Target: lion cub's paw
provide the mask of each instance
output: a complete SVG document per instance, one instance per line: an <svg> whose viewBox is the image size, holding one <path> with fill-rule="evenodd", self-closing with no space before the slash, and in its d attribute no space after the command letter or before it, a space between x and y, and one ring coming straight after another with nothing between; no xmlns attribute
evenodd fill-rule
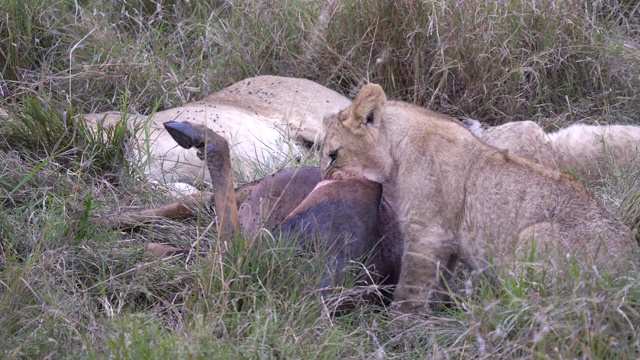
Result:
<svg viewBox="0 0 640 360"><path fill-rule="evenodd" d="M428 313L429 309L428 296L423 296L426 289L408 286L398 285L394 293L394 300L391 306L392 311L406 314L409 313Z"/></svg>
<svg viewBox="0 0 640 360"><path fill-rule="evenodd" d="M391 305L391 310L399 314L429 314L429 308L426 301L406 300L394 300Z"/></svg>

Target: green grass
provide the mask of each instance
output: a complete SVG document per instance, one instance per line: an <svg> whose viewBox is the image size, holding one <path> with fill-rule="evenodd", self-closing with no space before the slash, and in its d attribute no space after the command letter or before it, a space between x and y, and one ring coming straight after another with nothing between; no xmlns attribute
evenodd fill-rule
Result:
<svg viewBox="0 0 640 360"><path fill-rule="evenodd" d="M165 220L137 230L110 229L100 225L100 217L135 208L150 207L170 201L165 192L146 184L143 165L128 160L129 139L145 131L122 121L111 128L85 126L74 114L117 110L146 114L194 100L245 77L262 74L307 77L351 97L367 81L380 83L391 97L419 104L452 115L466 115L496 124L515 119L552 119L560 123L607 121L638 124L640 112L640 9L635 1L612 0L595 2L512 0L488 1L342 1L328 7L319 1L260 2L11 0L0 3L0 58L0 87L11 94L0 100L10 119L0 119L0 354L8 359L47 358L379 358L639 358L640 281L636 273L617 279L569 264L541 267L539 258L525 258L509 266L505 275L492 285L476 279L460 281L454 295L457 306L434 313L431 317L399 316L383 306L362 306L339 317L332 317L333 304L312 291L318 262L271 243L236 240L230 252L218 255L210 214L203 211L197 219L181 222ZM621 169L590 188L629 226L639 229L639 176L633 169ZM143 252L146 242L163 242L212 254L190 261L149 259ZM317 164L317 156L301 159L304 164ZM355 290L346 288L343 297Z"/></svg>

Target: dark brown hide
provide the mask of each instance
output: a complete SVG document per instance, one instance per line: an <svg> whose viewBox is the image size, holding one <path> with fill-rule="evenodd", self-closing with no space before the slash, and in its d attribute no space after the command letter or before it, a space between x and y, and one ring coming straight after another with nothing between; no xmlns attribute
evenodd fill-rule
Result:
<svg viewBox="0 0 640 360"><path fill-rule="evenodd" d="M294 239L296 243L307 255L322 254L327 258L319 285L325 294L331 293L332 287L341 283L348 269L358 263L364 264L367 271L359 271L358 284L395 285L399 275L402 246L398 223L393 209L382 197L382 185L365 179L332 180L317 188L272 232L283 240ZM364 300L378 297L378 293L364 295Z"/></svg>
<svg viewBox="0 0 640 360"><path fill-rule="evenodd" d="M242 234L248 237L252 237L258 234L259 230L263 228L270 230L283 221L312 191L321 180L319 167L307 167L303 168L282 170L263 179L253 189L239 208L239 214Z"/></svg>
<svg viewBox="0 0 640 360"><path fill-rule="evenodd" d="M320 284L321 288L328 288L341 282L344 272L350 261L365 261L364 257L375 248L379 207L382 189L381 185L371 181L354 179L332 181L317 188L274 230L274 235L280 235L282 239L295 239L297 246L301 247L305 253L312 254L318 253L325 255L327 259Z"/></svg>
<svg viewBox="0 0 640 360"><path fill-rule="evenodd" d="M400 267L403 250L403 238L397 213L390 200L386 195L387 191L383 191L383 193L378 212L378 224L376 236L376 242L371 257L368 264L374 275L372 279L373 283L380 285L396 285L398 281L400 273Z"/></svg>

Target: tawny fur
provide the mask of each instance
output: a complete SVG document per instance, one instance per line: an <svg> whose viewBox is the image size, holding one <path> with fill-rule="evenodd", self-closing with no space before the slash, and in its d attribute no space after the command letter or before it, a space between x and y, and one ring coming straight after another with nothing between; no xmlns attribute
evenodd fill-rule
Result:
<svg viewBox="0 0 640 360"><path fill-rule="evenodd" d="M556 170L573 172L578 178L589 181L595 181L614 175L614 171L640 170L640 127L631 125L595 125L575 124L551 133L545 133L541 127L532 121L523 121L504 124L479 132L474 132L481 140L499 148L508 149L511 154L523 157ZM474 125L472 121L467 125Z"/></svg>
<svg viewBox="0 0 640 360"><path fill-rule="evenodd" d="M321 166L323 177L329 178L336 172L358 174L391 187L395 192L405 240L399 283L394 294L396 307L402 311L424 311L432 293L438 289L439 279L450 274L459 260L474 270L486 270L492 258L497 267L536 246L539 253L564 259L569 256L584 266L596 265L607 270L627 269L635 264L637 245L631 237L629 229L604 209L581 184L572 178L490 146L480 141L455 120L407 103L387 100L380 86L371 84L364 87L354 100L352 105L326 124L327 132L322 151Z"/></svg>

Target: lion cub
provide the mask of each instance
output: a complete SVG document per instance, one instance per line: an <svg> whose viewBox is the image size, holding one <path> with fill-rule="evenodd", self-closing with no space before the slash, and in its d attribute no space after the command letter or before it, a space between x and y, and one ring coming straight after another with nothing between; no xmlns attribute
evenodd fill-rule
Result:
<svg viewBox="0 0 640 360"><path fill-rule="evenodd" d="M452 118L404 102L388 101L380 85L369 84L360 91L350 106L326 122L326 136L322 150L321 169L324 178L330 178L333 173L359 175L386 185L394 190L405 239L399 283L394 293L395 307L404 312L426 310L429 298L439 288L439 279L450 274L459 260L475 271L487 269L491 257L495 265L512 260L519 251L530 251L534 243L538 251L564 258L570 257L585 265L596 264L606 270L627 269L636 259L637 245L626 227L602 207L580 183L568 176L535 164L483 143Z"/></svg>

